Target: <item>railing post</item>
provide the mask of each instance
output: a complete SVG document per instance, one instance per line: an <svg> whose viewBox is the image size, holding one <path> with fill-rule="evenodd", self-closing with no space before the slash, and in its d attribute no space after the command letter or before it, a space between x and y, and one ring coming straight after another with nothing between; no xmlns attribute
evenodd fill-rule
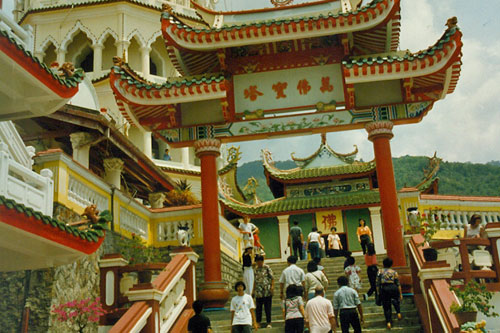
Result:
<svg viewBox="0 0 500 333"><path fill-rule="evenodd" d="M198 260L199 256L191 247L182 247L173 251L170 255L173 259L175 256L184 254L188 257L191 262L189 267L184 274L182 278L186 281L185 290L184 295L186 296L187 302L186 308L188 309L192 308L192 303L197 299L196 290L196 276L195 265Z"/></svg>
<svg viewBox="0 0 500 333"><path fill-rule="evenodd" d="M43 169L40 171L40 175L45 178L44 181L43 192L45 192L45 194L44 213L49 216L53 216L53 203L54 189L53 174L51 170L49 169Z"/></svg>
<svg viewBox="0 0 500 333"><path fill-rule="evenodd" d="M500 258L498 242L500 238L500 223L496 222L497 223L491 223L487 224L485 228L485 232L491 243L491 247L490 252L492 256L493 260L493 266L496 271L497 277L500 277Z"/></svg>
<svg viewBox="0 0 500 333"><path fill-rule="evenodd" d="M116 309L118 306L118 301L120 294L120 278L119 269L127 265L128 261L118 254L112 254L110 255L106 255L99 261L100 271L100 294L102 306L104 310L108 311ZM100 325L105 325L104 318L102 315Z"/></svg>

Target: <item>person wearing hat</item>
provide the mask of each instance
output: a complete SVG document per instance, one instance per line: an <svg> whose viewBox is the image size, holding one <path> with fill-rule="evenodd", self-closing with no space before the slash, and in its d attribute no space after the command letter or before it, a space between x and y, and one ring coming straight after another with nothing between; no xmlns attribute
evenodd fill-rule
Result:
<svg viewBox="0 0 500 333"><path fill-rule="evenodd" d="M243 281L247 287L245 291L246 294L252 295L254 283L254 273L253 269L254 259L253 250L253 246L249 247L247 247L244 252L242 257L243 265Z"/></svg>

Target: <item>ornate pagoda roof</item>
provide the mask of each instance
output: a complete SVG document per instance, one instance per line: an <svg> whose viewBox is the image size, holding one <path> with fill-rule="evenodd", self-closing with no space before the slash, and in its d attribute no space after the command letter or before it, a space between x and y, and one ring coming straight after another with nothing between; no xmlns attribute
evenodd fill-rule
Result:
<svg viewBox="0 0 500 333"><path fill-rule="evenodd" d="M461 66L462 48L461 33L455 23L450 25L451 18L448 22L448 28L437 42L428 49L414 53L408 51L384 54L367 57L355 57L342 62L346 84L350 84L397 79L407 79L412 81L405 82L408 97L412 94L418 95L435 92L439 100L454 91L460 75Z"/></svg>
<svg viewBox="0 0 500 333"><path fill-rule="evenodd" d="M287 170L278 169L275 165L271 153L267 150L263 150L263 163L265 175L281 183L299 183L336 178L344 178L348 177L373 174L376 170L376 166L375 161L365 162L354 161L354 158L357 153L357 146L354 152L346 154L340 154L334 151L326 142L326 137L322 134L322 141L319 148L311 156L304 158L296 158L292 152L292 158L299 167Z"/></svg>
<svg viewBox="0 0 500 333"><path fill-rule="evenodd" d="M119 58L115 57L113 66L110 73L110 83L120 110L124 117L134 126L144 126L159 130L166 127L157 126L162 122L170 123L171 127L176 125L175 112L175 104L204 100L221 99L226 98L226 80L222 74L210 74L188 77L170 78L163 84L152 83L141 77Z"/></svg>
<svg viewBox="0 0 500 333"><path fill-rule="evenodd" d="M230 47L274 42L302 38L308 38L364 31L374 28L392 19L399 11L399 0L374 0L361 8L353 11L343 12L339 1L333 0L327 0L292 6L280 7L272 9L224 13L210 11L197 6L202 11L201 15L206 18L208 14L214 17L207 28L193 28L183 23L168 11L162 12L162 28L163 34L168 43L182 49L202 51L207 51Z"/></svg>
<svg viewBox="0 0 500 333"><path fill-rule="evenodd" d="M286 212L297 212L323 209L332 209L332 207L340 208L345 207L373 205L380 203L380 195L378 190L366 190L356 192L333 195L326 195L306 197L290 198L284 197L257 204L246 204L225 196L220 199L221 204L230 211L240 215L257 216L261 217L266 216L272 216L279 215Z"/></svg>

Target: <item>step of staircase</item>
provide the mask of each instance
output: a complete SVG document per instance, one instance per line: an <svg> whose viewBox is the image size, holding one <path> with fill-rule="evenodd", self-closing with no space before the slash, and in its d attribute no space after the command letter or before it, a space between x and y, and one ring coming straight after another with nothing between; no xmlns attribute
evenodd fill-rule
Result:
<svg viewBox="0 0 500 333"><path fill-rule="evenodd" d="M393 316L394 318L392 331L396 332L415 333L422 333L423 329L412 297L405 297L402 302L401 306L402 320L398 321L394 312ZM269 265L274 272L275 280L274 296L272 302L272 328L260 328L259 332L269 333L274 332L284 332L284 321L281 308L282 302L279 296L279 278L283 269L287 267L287 263L271 263ZM363 332L387 332L382 306L376 306L374 302L373 296L366 301L362 301L365 322L363 325ZM325 296L331 301L333 298L333 294L338 288L336 281L337 277L344 274L343 265L345 258L341 257L337 258L325 258L321 260L324 267L324 271L330 282L329 287ZM231 331L229 304L226 309L218 311L207 311L205 314L210 318L214 332L221 333ZM369 284L363 257L357 257L356 264L361 267L362 273L360 275L362 282L362 287L360 291L360 295L366 292L369 288ZM297 265L306 271L307 261L299 261ZM382 262L384 256L379 256L379 262ZM265 322L265 315L263 312L263 325ZM234 289L231 293L232 298L235 294ZM340 332L340 328L336 331Z"/></svg>

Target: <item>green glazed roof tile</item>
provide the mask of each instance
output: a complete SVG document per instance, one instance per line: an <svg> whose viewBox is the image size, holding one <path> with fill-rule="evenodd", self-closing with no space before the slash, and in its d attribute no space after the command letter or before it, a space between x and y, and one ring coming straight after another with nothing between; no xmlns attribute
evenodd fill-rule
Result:
<svg viewBox="0 0 500 333"><path fill-rule="evenodd" d="M28 57L34 62L48 73L56 80L62 85L69 87L76 87L78 83L82 82L84 76L84 72L80 69L76 69L73 76L68 78L62 77L53 72L50 68L43 63L41 63L39 59L33 56L31 52L27 50L15 40L11 37L7 31L0 29L0 38L3 37L7 39L10 43L14 44L16 48L20 50Z"/></svg>
<svg viewBox="0 0 500 333"><path fill-rule="evenodd" d="M250 215L260 215L285 212L313 209L329 208L371 204L375 204L380 202L380 195L378 190L362 191L332 195L328 195L294 198L283 198L277 199L256 205L249 205L225 199L220 200L229 208L240 213Z"/></svg>
<svg viewBox="0 0 500 333"><path fill-rule="evenodd" d="M151 89L153 88L158 89L162 89L164 88L169 89L174 86L179 87L186 86L190 86L194 84L198 85L204 83L209 84L213 82L218 83L226 79L222 73L221 73L182 77L178 79L172 78L162 84L158 84L144 80L139 74L134 71L125 63L126 69L122 67L118 66L113 66L113 69L116 74L119 74L122 80L127 80L128 85L133 85L140 89L141 88Z"/></svg>
<svg viewBox="0 0 500 333"><path fill-rule="evenodd" d="M378 56L376 60L379 65L385 62L391 63L395 61L401 62L405 60L411 61L417 58L422 59L427 56L431 56L434 55L436 50L441 50L443 47L443 45L450 41L451 38L459 29L455 27L445 31L444 35L441 38L437 43L425 50L412 54L406 54L402 57L399 55L387 55L383 57ZM366 63L371 64L370 62L375 59L372 57L368 57L364 58L359 58L347 60L342 61L343 66L351 69L354 65L361 66Z"/></svg>
<svg viewBox="0 0 500 333"><path fill-rule="evenodd" d="M18 203L13 200L0 195L0 204L10 209L14 209L20 213L22 213L28 217L32 217L40 222L45 224L49 224L54 227L85 240L87 239L84 234L75 227L67 225L59 220L52 218L30 208ZM96 241L99 239L94 235L95 239L91 237L92 241ZM90 232L94 232L93 230L89 229Z"/></svg>
<svg viewBox="0 0 500 333"><path fill-rule="evenodd" d="M323 167L307 169L301 169L281 170L271 167L264 163L265 170L273 177L282 180L287 180L302 179L323 177L340 175L347 174L356 174L368 172L376 169L376 165L374 161L369 162L362 162L345 165L341 165L328 167Z"/></svg>

